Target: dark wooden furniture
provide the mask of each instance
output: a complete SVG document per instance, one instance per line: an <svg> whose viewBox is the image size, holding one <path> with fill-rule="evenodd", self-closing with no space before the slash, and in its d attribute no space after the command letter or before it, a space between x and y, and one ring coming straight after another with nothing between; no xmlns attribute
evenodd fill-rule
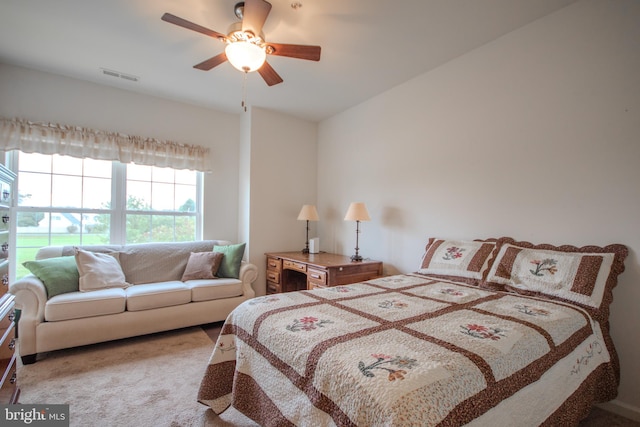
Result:
<svg viewBox="0 0 640 427"><path fill-rule="evenodd" d="M13 197L13 187L15 176L13 172L0 165L0 404L13 404L17 403L20 391L17 385L17 370L15 349L17 336L15 304L13 295L8 293L9 283L9 263L10 221L10 209Z"/></svg>
<svg viewBox="0 0 640 427"><path fill-rule="evenodd" d="M8 292L9 280L9 253L10 231L10 210L13 193L13 185L15 178L15 174L0 164L0 278L1 282L0 289L0 296Z"/></svg>
<svg viewBox="0 0 640 427"><path fill-rule="evenodd" d="M280 252L276 253L266 253L267 259L267 294L335 286L349 284L381 277L383 273L383 266L381 261L362 261L354 262L347 256L328 253L306 254L299 252Z"/></svg>
<svg viewBox="0 0 640 427"><path fill-rule="evenodd" d="M17 385L17 356L15 352L16 339L15 332L15 327L14 296L6 292L0 299L0 404L13 404L17 403L20 391Z"/></svg>

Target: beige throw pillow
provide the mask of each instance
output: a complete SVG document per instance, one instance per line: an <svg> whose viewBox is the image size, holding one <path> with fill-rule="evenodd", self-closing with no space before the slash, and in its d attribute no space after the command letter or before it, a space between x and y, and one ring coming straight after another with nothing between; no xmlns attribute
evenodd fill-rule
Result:
<svg viewBox="0 0 640 427"><path fill-rule="evenodd" d="M222 260L224 256L224 254L217 252L191 252L188 262L181 280L184 281L202 279L215 279Z"/></svg>
<svg viewBox="0 0 640 427"><path fill-rule="evenodd" d="M118 253L96 253L76 248L75 255L76 262L79 275L79 291L85 292L109 288L126 288L130 286L126 281L124 274L117 259Z"/></svg>

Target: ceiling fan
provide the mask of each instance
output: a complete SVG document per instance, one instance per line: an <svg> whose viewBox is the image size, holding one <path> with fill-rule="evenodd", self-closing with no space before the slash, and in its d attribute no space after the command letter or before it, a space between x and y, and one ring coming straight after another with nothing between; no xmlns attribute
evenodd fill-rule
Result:
<svg viewBox="0 0 640 427"><path fill-rule="evenodd" d="M235 68L246 73L254 71L258 71L269 87L281 83L282 79L266 60L266 55L274 55L309 60L320 61L321 46L287 44L267 42L262 31L263 26L270 12L272 5L264 0L246 0L235 5L234 12L240 21L232 24L226 35L204 27L168 13L162 16L162 20L199 33L218 39L226 44L225 51L194 66L194 68L207 71L223 63L228 60Z"/></svg>

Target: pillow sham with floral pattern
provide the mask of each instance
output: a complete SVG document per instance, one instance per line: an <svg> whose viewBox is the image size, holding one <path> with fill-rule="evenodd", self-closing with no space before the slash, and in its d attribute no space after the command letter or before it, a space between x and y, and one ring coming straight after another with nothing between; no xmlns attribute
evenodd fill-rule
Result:
<svg viewBox="0 0 640 427"><path fill-rule="evenodd" d="M528 242L517 242L510 238L501 238L499 250L483 285L495 288L502 286L506 290L522 294L539 296L562 300L579 305L588 310L592 316L605 321L608 317L608 308L612 300L612 289L617 283L617 277L624 269L624 261L629 251L622 244L614 244L603 247L595 246L576 247L568 245L556 246L545 244L535 245Z"/></svg>
<svg viewBox="0 0 640 427"><path fill-rule="evenodd" d="M426 246L420 267L416 273L463 282L474 285L479 285L490 266L491 255L496 247L496 239L490 239L486 241L447 240L443 239L431 238Z"/></svg>

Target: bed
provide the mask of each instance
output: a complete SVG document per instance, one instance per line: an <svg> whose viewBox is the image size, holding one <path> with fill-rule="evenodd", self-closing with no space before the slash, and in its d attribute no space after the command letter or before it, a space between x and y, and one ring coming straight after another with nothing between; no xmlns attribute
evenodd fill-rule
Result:
<svg viewBox="0 0 640 427"><path fill-rule="evenodd" d="M219 414L231 405L262 426L452 426L575 425L587 415L593 404L615 398L619 379L618 359L608 329L609 306L618 275L623 271L627 249L622 245L573 247L569 246L536 245L507 238L466 241L431 238L427 245L418 271L329 288L268 295L246 301L231 313L223 326L200 385L198 400Z"/></svg>

